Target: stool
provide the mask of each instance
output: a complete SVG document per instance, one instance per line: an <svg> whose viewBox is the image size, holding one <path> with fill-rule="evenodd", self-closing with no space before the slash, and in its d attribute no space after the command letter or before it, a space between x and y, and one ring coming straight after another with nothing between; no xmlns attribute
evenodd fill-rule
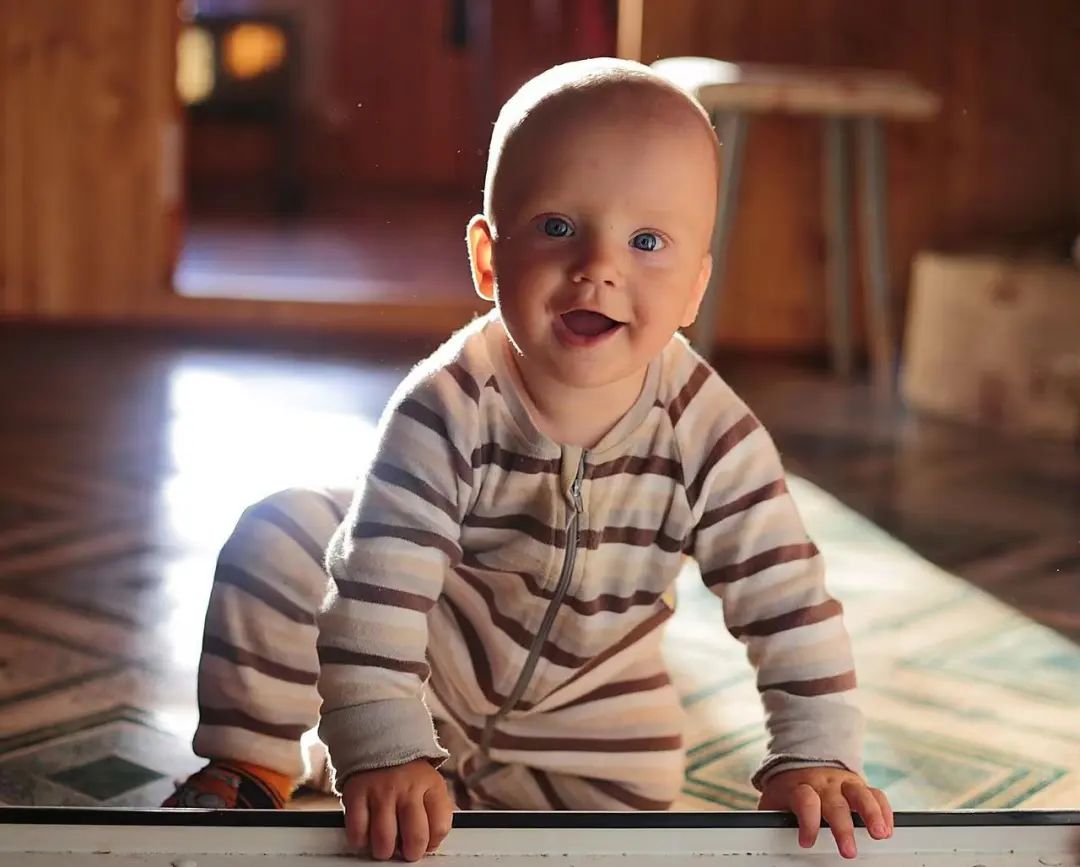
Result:
<svg viewBox="0 0 1080 867"><path fill-rule="evenodd" d="M693 95L706 109L723 143L720 194L712 246L713 269L693 335L694 346L707 358L713 349L717 313L738 192L749 119L752 115L785 114L814 116L824 119L825 224L827 239L826 265L829 300L829 336L832 365L837 375L849 379L853 370L850 283L850 185L847 170L852 126L857 132L860 155L865 277L868 293L870 357L874 384L884 391L893 392L895 380L896 346L888 272L884 120L926 120L938 111L940 99L901 74L863 70L822 70L735 64L703 57L677 57L656 61L651 68Z"/></svg>

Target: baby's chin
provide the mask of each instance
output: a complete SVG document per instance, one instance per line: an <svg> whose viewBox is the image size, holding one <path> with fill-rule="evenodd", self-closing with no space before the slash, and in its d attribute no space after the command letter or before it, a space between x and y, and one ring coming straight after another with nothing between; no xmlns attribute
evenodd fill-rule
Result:
<svg viewBox="0 0 1080 867"><path fill-rule="evenodd" d="M548 372L552 379L569 388L601 390L606 387L624 382L630 377L643 376L649 361L637 363L630 357L605 360L594 357L574 359L564 357Z"/></svg>

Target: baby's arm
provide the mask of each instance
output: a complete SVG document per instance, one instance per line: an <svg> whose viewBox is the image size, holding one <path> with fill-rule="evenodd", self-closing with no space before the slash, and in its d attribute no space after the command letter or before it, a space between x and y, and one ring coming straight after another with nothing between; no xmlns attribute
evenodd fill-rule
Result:
<svg viewBox="0 0 1080 867"><path fill-rule="evenodd" d="M803 826L802 842L812 842L824 808L843 851L847 854L851 823L849 805L860 810L878 804L875 794L864 804L867 789L861 775L863 718L854 701L855 675L850 641L843 623L841 606L826 591L822 558L807 534L788 491L781 462L769 435L747 409L718 378L711 383L710 406L719 408L720 418L711 425L712 433L699 438L700 458L688 479L688 494L697 520L693 552L708 588L723 601L726 628L747 647L766 713L768 751L752 782L763 791L763 807L796 810ZM817 791L817 817L804 801L806 782L822 784ZM853 802L844 798L845 786L858 788ZM830 792L828 805L820 796Z"/></svg>
<svg viewBox="0 0 1080 867"><path fill-rule="evenodd" d="M461 452L467 447L450 418L454 411L436 383L426 381L394 402L383 420L377 454L360 484L347 517L331 542L326 561L332 578L330 594L319 620L320 691L323 701L320 735L328 746L347 813L347 826L356 844L367 846L367 817L372 818L371 850L393 849L400 815L402 846L430 833L433 844L450 804L441 779L434 769L447 755L437 741L431 716L422 697L429 674L427 615L441 593L444 575L460 558L459 531L471 483L471 464ZM415 827L427 810L431 829Z"/></svg>

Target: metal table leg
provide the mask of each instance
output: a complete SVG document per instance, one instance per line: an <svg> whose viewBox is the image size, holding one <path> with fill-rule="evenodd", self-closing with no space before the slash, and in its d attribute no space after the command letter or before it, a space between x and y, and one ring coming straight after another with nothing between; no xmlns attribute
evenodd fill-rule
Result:
<svg viewBox="0 0 1080 867"><path fill-rule="evenodd" d="M824 120L824 145L823 154L825 186L823 213L826 232L826 269L830 350L833 370L841 378L849 380L853 372L853 359L851 313L851 232L850 133L851 121L845 118L831 117Z"/></svg>
<svg viewBox="0 0 1080 867"><path fill-rule="evenodd" d="M861 156L864 237L865 247L864 255L865 279L868 295L869 331L872 378L879 391L892 394L895 387L896 352L892 308L893 301L889 285L887 238L886 156L881 120L877 118L861 118L858 123L859 145Z"/></svg>
<svg viewBox="0 0 1080 867"><path fill-rule="evenodd" d="M717 215L711 245L713 264L711 276L702 301L693 331L693 342L696 349L708 360L714 348L718 309L722 290L727 254L735 213L749 119L745 114L733 113L724 116L714 115L713 122L721 137L722 162ZM718 126L723 119L723 130Z"/></svg>

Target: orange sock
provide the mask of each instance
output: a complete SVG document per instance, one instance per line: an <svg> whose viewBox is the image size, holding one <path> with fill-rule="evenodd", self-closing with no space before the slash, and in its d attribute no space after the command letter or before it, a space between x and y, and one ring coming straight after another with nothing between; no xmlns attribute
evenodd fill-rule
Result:
<svg viewBox="0 0 1080 867"><path fill-rule="evenodd" d="M215 759L178 786L175 792L163 803L162 807L185 807L219 809L282 809L295 788L292 779L276 771L253 763L234 760Z"/></svg>
<svg viewBox="0 0 1080 867"><path fill-rule="evenodd" d="M249 775L261 781L277 795L283 803L287 802L296 788L294 780L290 777L268 768L252 763L240 761L228 761L229 764L244 771Z"/></svg>

